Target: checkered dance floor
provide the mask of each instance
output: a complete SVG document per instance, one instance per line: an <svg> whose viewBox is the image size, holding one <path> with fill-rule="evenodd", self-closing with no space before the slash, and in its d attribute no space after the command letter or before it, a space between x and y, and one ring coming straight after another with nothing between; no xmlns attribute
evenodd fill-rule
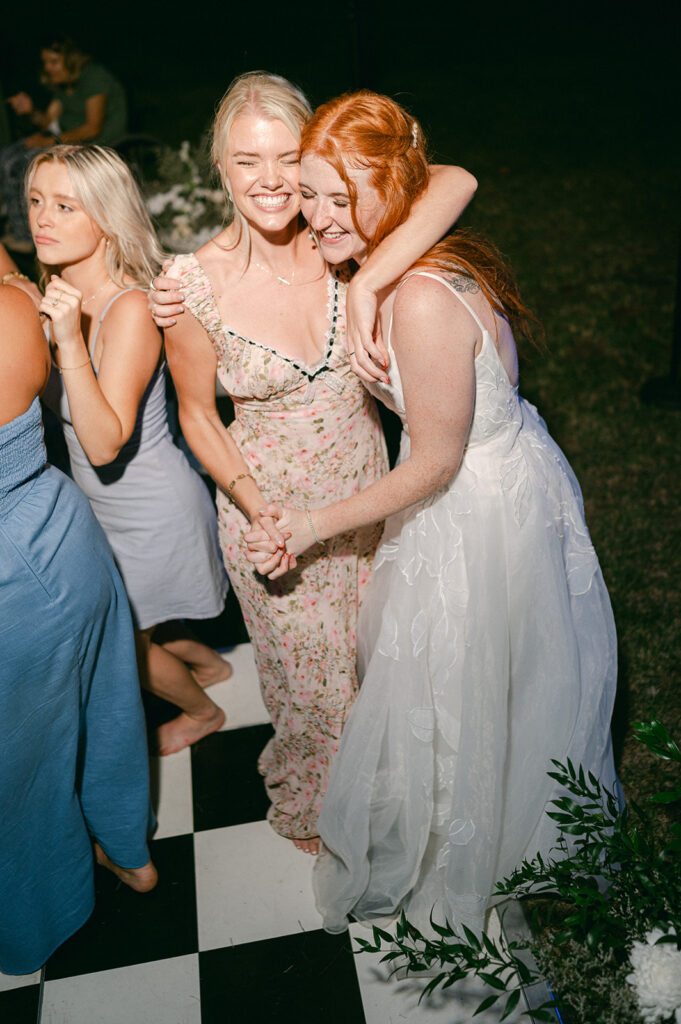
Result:
<svg viewBox="0 0 681 1024"><path fill-rule="evenodd" d="M266 1022L322 1021L326 1024L394 1024L406 1021L447 1024L469 1021L482 993L451 990L418 1005L424 981L390 979L378 956L352 954L350 936L330 936L323 931L311 892L312 859L274 833L265 820L267 800L255 761L272 730L260 698L251 647L244 643L224 652L235 668L231 679L212 688L210 692L227 713L226 729L177 754L152 760L153 795L159 822L151 850L161 878L155 891L145 895L134 894L108 872L98 867L96 908L90 921L55 953L47 963L41 1006L40 973L19 978L0 975L0 1022L8 1024L130 1024L258 1024ZM499 1020L493 1012L475 1018L485 1024ZM350 934L368 934L356 924Z"/></svg>

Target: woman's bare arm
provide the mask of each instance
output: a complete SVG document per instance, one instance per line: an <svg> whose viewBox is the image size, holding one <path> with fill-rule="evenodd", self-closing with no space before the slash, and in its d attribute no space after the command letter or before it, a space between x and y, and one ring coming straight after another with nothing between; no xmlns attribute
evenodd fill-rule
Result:
<svg viewBox="0 0 681 1024"><path fill-rule="evenodd" d="M59 141L67 144L86 142L95 138L100 134L105 120L107 104L107 95L103 93L90 96L85 103L85 113L86 119L84 123L70 130L62 132L59 137Z"/></svg>
<svg viewBox="0 0 681 1024"><path fill-rule="evenodd" d="M479 332L469 315L441 284L424 277L413 277L401 288L395 300L393 331L393 344L402 380L411 441L410 456L385 476L351 497L331 505L310 511L315 537L306 511L286 509L278 522L280 529L292 533L286 548L296 556L316 541L381 520L422 500L448 483L458 470L468 435L474 402L475 347ZM253 532L245 538L254 546L249 558L263 572L274 578L282 573L269 567L277 561L261 536Z"/></svg>
<svg viewBox="0 0 681 1024"><path fill-rule="evenodd" d="M108 312L101 329L101 359L95 376L81 329L81 296L79 291L54 275L46 289L40 310L52 320L51 334L55 349L55 361L61 369L74 431L92 465L105 465L112 461L132 434L141 400L160 358L161 338L149 315L144 295L138 291L130 292L116 301Z"/></svg>
<svg viewBox="0 0 681 1024"><path fill-rule="evenodd" d="M430 167L430 181L427 189L413 205L407 219L390 233L372 253L354 276L349 287L346 305L348 325L348 348L354 351L353 369L363 379L369 382L385 378L384 371L388 363L388 355L380 338L375 341L373 335L378 293L396 281L452 227L475 194L477 183L475 177L461 167L438 165Z"/></svg>
<svg viewBox="0 0 681 1024"><path fill-rule="evenodd" d="M258 514L266 502L237 446L219 417L215 399L215 387L217 360L211 341L203 328L193 316L185 315L181 322L165 331L167 359L178 398L180 422L185 439L196 456L221 489L235 501L250 521L261 525L279 549L284 546L284 536L274 525L272 517L265 522Z"/></svg>

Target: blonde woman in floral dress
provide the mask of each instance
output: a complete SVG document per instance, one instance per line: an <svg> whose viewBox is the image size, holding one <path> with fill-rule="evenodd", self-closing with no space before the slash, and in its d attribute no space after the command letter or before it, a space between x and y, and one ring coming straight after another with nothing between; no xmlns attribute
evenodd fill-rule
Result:
<svg viewBox="0 0 681 1024"><path fill-rule="evenodd" d="M348 532L288 563L293 572L277 583L259 577L246 559L242 537L249 524L261 524L282 547L286 540L259 511L275 495L305 506L352 495L382 475L388 469L377 409L351 367L346 338L344 275L330 272L298 211L299 133L310 112L306 99L288 81L256 72L236 80L221 103L214 127L213 155L235 216L227 228L195 254L177 256L166 276L181 286L181 295L167 293L166 303L181 297L190 315L176 319L166 332L167 355L179 398L181 424L188 443L218 484L219 543L252 640L263 696L276 731L258 761L272 805L268 817L273 828L307 852L318 852L317 819L331 764L350 705L358 691L355 661L357 612L380 533L379 525ZM474 193L475 179L459 168L438 171L423 205L366 268L364 300L375 309L374 292L390 282L449 226ZM215 374L235 404L236 421L226 430L215 407ZM165 304L154 309L163 324L182 308Z"/></svg>

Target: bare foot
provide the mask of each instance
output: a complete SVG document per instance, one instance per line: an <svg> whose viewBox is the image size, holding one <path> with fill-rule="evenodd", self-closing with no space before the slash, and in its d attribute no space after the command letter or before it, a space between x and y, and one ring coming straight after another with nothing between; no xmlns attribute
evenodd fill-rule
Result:
<svg viewBox="0 0 681 1024"><path fill-rule="evenodd" d="M225 681L231 677L233 673L232 665L227 661L221 658L217 652L212 652L214 655L214 660L210 666L196 665L190 668L191 673L198 685L205 689L219 682Z"/></svg>
<svg viewBox="0 0 681 1024"><path fill-rule="evenodd" d="M220 729L225 721L225 714L219 707L215 706L209 718L193 718L183 712L176 718L158 728L156 734L159 755L164 756L177 752Z"/></svg>
<svg viewBox="0 0 681 1024"><path fill-rule="evenodd" d="M295 838L291 840L297 848L303 852L316 856L320 853L321 840L320 837L313 837L308 839L299 839Z"/></svg>
<svg viewBox="0 0 681 1024"><path fill-rule="evenodd" d="M109 870L125 884L137 892L141 893L150 891L156 886L158 879L158 873L151 859L146 865L136 869L126 869L119 866L106 855L99 844L95 842L94 849L97 863Z"/></svg>

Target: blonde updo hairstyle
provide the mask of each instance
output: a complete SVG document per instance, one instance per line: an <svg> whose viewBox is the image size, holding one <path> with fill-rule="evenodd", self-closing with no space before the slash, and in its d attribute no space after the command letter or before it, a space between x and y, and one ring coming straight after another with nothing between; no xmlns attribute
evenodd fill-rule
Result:
<svg viewBox="0 0 681 1024"><path fill-rule="evenodd" d="M259 114L269 119L282 121L296 139L300 141L302 127L311 116L312 110L303 92L283 77L262 71L253 71L241 75L234 79L218 106L213 126L211 154L214 165L220 169L220 177L227 204L225 223L229 224L235 221L240 230L234 248L244 236L250 251L250 238L247 223L234 205L224 168L231 127L237 117L243 114Z"/></svg>
<svg viewBox="0 0 681 1024"><path fill-rule="evenodd" d="M127 277L146 289L151 279L157 275L164 257L138 187L128 167L115 151L98 145L58 145L38 154L29 165L25 181L27 204L37 168L46 163L60 163L68 170L74 195L85 211L97 224L107 239L106 262L109 275L118 286L125 286Z"/></svg>

